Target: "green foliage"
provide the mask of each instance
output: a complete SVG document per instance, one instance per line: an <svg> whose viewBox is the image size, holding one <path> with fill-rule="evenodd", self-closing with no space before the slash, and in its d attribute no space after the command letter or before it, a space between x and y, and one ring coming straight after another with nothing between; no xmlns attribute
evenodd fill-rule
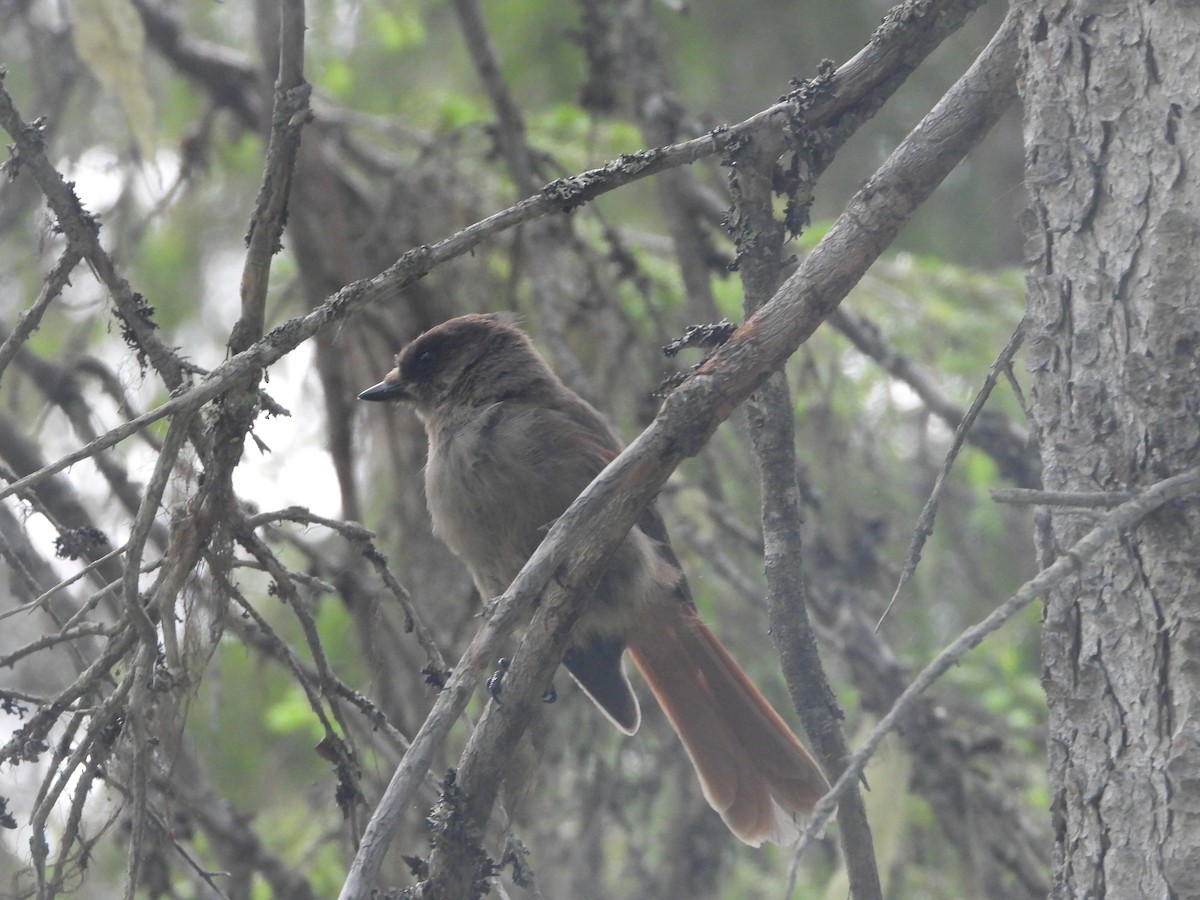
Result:
<svg viewBox="0 0 1200 900"><path fill-rule="evenodd" d="M1041 612L1036 604L1031 604L1004 630L968 656L948 677L950 682L978 700L982 706L1003 719L1008 729L1009 739L1021 742L1026 753L1035 749L1030 734L1046 723L1045 698L1038 675L1037 638Z"/></svg>
<svg viewBox="0 0 1200 900"><path fill-rule="evenodd" d="M173 75L155 81L155 87L158 92L156 107L157 124L160 132L159 141L165 147L177 148L179 143L195 124L197 119L204 111L203 100L186 80Z"/></svg>
<svg viewBox="0 0 1200 900"><path fill-rule="evenodd" d="M204 244L196 240L195 232L185 225L185 216L173 215L164 221L161 226L150 231L140 246L137 258L133 261L136 283L155 309L155 320L162 329L172 331L193 321L196 309L202 299L197 292L203 281Z"/></svg>
<svg viewBox="0 0 1200 900"><path fill-rule="evenodd" d="M250 176L261 172L263 144L261 138L255 133L248 131L240 131L215 145L217 165L227 174Z"/></svg>
<svg viewBox="0 0 1200 900"><path fill-rule="evenodd" d="M266 707L263 713L263 722L271 732L278 734L306 736L314 742L319 741L324 735L323 728L306 695L298 686L293 685L280 699Z"/></svg>
<svg viewBox="0 0 1200 900"><path fill-rule="evenodd" d="M409 3L400 3L389 7L374 7L367 10L365 15L366 25L363 36L375 42L381 49L394 53L424 44L426 36L425 25L415 6Z"/></svg>
<svg viewBox="0 0 1200 900"><path fill-rule="evenodd" d="M380 71L400 75L397 69L425 44L427 35L423 15L415 4L404 2L385 5L363 6L350 15L341 3L314 3L311 29L325 38L311 42L307 56L308 78L322 91L339 101L351 104L357 109L383 113L394 109L397 85L403 85L403 78L379 78Z"/></svg>
<svg viewBox="0 0 1200 900"><path fill-rule="evenodd" d="M713 292L718 311L722 316L733 322L737 322L743 319L743 296L740 282L735 277L723 277L713 282Z"/></svg>
<svg viewBox="0 0 1200 900"><path fill-rule="evenodd" d="M430 105L436 114L433 124L439 131L454 131L470 125L486 122L488 118L487 110L481 103L478 97L461 93L448 93L440 97L430 98Z"/></svg>
<svg viewBox="0 0 1200 900"><path fill-rule="evenodd" d="M528 124L531 140L542 150L550 155L559 174L572 174L598 166L625 153L633 152L642 148L643 140L637 128L627 122L599 119L572 103L557 103L533 116Z"/></svg>
<svg viewBox="0 0 1200 900"><path fill-rule="evenodd" d="M220 673L220 679L207 678L189 717L189 732L197 747L218 764L212 774L217 783L246 810L262 810L287 799L278 792L279 784L297 777L313 780L329 776L327 768L312 752L311 733L301 728L285 732L267 723L264 712L287 704L295 690L286 672L253 658L241 647L232 644L222 648L213 674Z"/></svg>

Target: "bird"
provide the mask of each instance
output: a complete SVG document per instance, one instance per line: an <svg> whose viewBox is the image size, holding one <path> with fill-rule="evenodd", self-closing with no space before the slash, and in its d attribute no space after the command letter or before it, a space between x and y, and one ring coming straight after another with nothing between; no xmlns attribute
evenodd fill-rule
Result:
<svg viewBox="0 0 1200 900"><path fill-rule="evenodd" d="M401 401L411 404L425 429L429 447L424 472L426 500L436 535L463 561L484 599L502 595L544 538L548 528L625 446L600 412L561 381L512 317L502 313L472 313L448 320L417 336L396 355L393 368L382 381L357 395L366 401ZM577 684L618 729L630 736L638 730L642 711L623 664L626 651L688 752L707 801L737 838L749 845L794 843L808 814L830 786L820 766L700 617L660 516L651 506L620 544L588 599L569 639L562 662Z"/></svg>

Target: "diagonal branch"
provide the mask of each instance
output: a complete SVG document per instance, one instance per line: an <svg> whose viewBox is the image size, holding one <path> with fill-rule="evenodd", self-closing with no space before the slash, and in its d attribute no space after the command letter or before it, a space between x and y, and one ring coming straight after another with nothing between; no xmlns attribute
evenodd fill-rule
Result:
<svg viewBox="0 0 1200 900"><path fill-rule="evenodd" d="M921 400L932 414L943 421L948 427L957 428L967 413L957 402L951 399L936 374L902 353L887 341L873 321L842 306L830 318L830 324L852 342L860 352L877 362L882 369L911 389ZM966 435L966 441L991 457L996 463L1002 476L1025 488L1040 484L1040 470L1036 455L1031 448L1027 430L999 412L990 417L981 418Z"/></svg>
<svg viewBox="0 0 1200 900"><path fill-rule="evenodd" d="M825 772L835 776L850 753L841 724L843 715L825 674L808 612L809 601L803 551L801 491L797 476L794 409L786 377L781 370L766 380L747 402L747 420L759 477L769 629L793 703ZM776 291L782 278L786 225L774 216L774 159L752 144L734 158L730 178L738 224L735 229L746 316L750 316ZM873 900L882 896L873 840L861 794L852 788L838 808L839 836L852 897L856 900ZM813 180L803 179L793 194L810 194Z"/></svg>
<svg viewBox="0 0 1200 900"><path fill-rule="evenodd" d="M468 821L486 820L488 812L480 808L496 788L486 783L489 756L503 756L521 732L527 708L537 701L560 657L580 598L570 595L570 586L588 583L678 464L701 448L721 422L810 336L893 239L920 204L990 128L1014 97L1017 46L1015 18L1011 15L977 61L853 199L825 237L773 297L666 400L656 420L609 465L559 519L504 595L495 603L489 621L479 631L397 771L367 829L341 894L343 900L368 896L376 880L388 841L442 737L470 694L472 671L494 657L498 636L510 630L545 589L543 600L505 679L505 705L489 705L468 744L457 780L469 800ZM431 859L431 876L446 877Z"/></svg>
<svg viewBox="0 0 1200 900"><path fill-rule="evenodd" d="M0 124L13 138L12 157L6 166L13 178L22 168L30 171L56 217L58 226L66 237L70 248L83 257L110 293L124 330L142 355L148 360L169 388L174 389L183 384L185 367L180 357L163 343L155 332L157 326L150 317L153 310L118 271L111 257L101 245L98 218L85 210L72 186L52 165L45 152L43 124L40 120L30 123L25 122L4 86L4 70L0 66Z"/></svg>
<svg viewBox="0 0 1200 900"><path fill-rule="evenodd" d="M69 283L70 275L83 256L78 248L72 245L65 250L46 277L44 286L34 304L20 315L16 325L0 346L0 378L23 344L38 327L45 311L53 300L60 296L63 290Z"/></svg>
<svg viewBox="0 0 1200 900"><path fill-rule="evenodd" d="M348 284L312 311L283 323L242 352L230 357L194 386L151 411L112 430L74 452L0 490L0 500L125 439L151 423L186 408L196 408L216 398L249 374L267 367L327 327L373 303L394 300L403 288L421 279L439 265L469 252L489 238L535 218L573 209L598 196L671 168L724 152L749 138L762 138L777 130L792 134L828 125L868 98L872 92L908 71L978 4L978 0L943 0L922 4L906 4L877 31L868 45L833 74L820 98L809 98L797 113L793 97L775 104L737 125L669 146L622 156L604 166L552 182L537 193L438 242L413 248L377 275ZM893 234L907 218L906 213L889 233ZM926 12L924 18L912 11L918 6ZM779 365L786 352L770 365ZM951 146L946 153L960 152Z"/></svg>
<svg viewBox="0 0 1200 900"><path fill-rule="evenodd" d="M973 426L982 412L1001 373L1011 362L1024 340L1025 326L1023 319L989 369L982 385L967 411L957 425L951 445L935 479L934 485L917 521L897 584L892 596L879 620L880 625L916 571L925 542L932 533L941 497L948 482L948 476Z"/></svg>
<svg viewBox="0 0 1200 900"><path fill-rule="evenodd" d="M1163 480L1111 511L1090 531L1049 566L1028 581L1012 596L981 621L965 630L922 669L871 732L830 791L815 809L800 846L806 846L820 833L843 793L861 777L867 763L877 750L883 738L900 724L918 699L947 671L957 664L967 652L980 644L986 636L999 629L1032 601L1047 594L1065 578L1081 569L1086 562L1100 550L1135 527L1144 519L1166 503L1200 493L1200 469L1193 469Z"/></svg>

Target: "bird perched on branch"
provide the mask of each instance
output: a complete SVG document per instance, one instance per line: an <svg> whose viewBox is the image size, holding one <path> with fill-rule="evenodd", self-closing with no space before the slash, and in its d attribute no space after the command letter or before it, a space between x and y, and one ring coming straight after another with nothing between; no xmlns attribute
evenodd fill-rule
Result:
<svg viewBox="0 0 1200 900"><path fill-rule="evenodd" d="M397 355L394 369L379 383L360 394L360 399L411 401L426 430L429 446L425 477L427 501L436 533L467 566L483 598L502 594L541 542L548 527L624 447L601 414L559 380L521 330L500 314L472 314L450 320L418 336ZM583 690L622 732L633 735L640 723L640 707L621 663L626 649L680 737L694 765L707 800L738 838L755 847L765 840L788 844L828 784L817 763L700 618L659 516L650 508L615 552L576 625L562 662Z"/></svg>

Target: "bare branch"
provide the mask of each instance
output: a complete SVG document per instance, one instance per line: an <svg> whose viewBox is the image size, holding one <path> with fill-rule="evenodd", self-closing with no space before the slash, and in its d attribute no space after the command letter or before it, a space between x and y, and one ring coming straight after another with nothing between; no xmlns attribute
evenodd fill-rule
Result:
<svg viewBox="0 0 1200 900"><path fill-rule="evenodd" d="M12 667L18 660L44 649L64 642L77 640L84 637L98 636L107 636L111 634L111 629L107 626L91 623L85 623L69 629L65 629L57 633L44 635L9 653L0 656L0 669Z"/></svg>
<svg viewBox="0 0 1200 900"><path fill-rule="evenodd" d="M859 778L884 737L901 723L917 699L968 652L1001 627L1033 600L1043 597L1066 577L1081 570L1090 558L1110 543L1119 539L1164 504L1196 494L1200 489L1200 469L1194 469L1161 481L1115 509L1048 567L1043 570L980 622L965 630L924 667L871 732L830 791L820 802L807 826L800 845L801 850L820 833L840 798Z"/></svg>
<svg viewBox="0 0 1200 900"><path fill-rule="evenodd" d="M30 171L43 193L71 247L86 260L99 279L108 289L117 309L117 314L128 337L148 360L169 388L174 389L183 383L186 368L176 353L161 342L151 317L152 310L141 296L134 293L128 281L119 274L111 258L100 244L98 220L84 209L73 189L46 158L41 122L25 123L3 84L3 73L0 69L0 124L14 140L15 158L11 164Z"/></svg>
<svg viewBox="0 0 1200 900"><path fill-rule="evenodd" d="M55 265L47 275L41 292L31 307L19 316L16 326L0 346L0 381L7 367L22 345L39 326L42 317L49 305L58 297L69 283L69 276L83 256L75 246L68 246Z"/></svg>
<svg viewBox="0 0 1200 900"><path fill-rule="evenodd" d="M593 198L659 172L723 152L749 138L762 138L774 129L788 130L795 124L811 130L833 121L884 83L907 73L913 53L928 52L961 17L978 4L977 0L942 0L927 4L928 20L918 17L901 18L877 32L869 45L835 73L829 84L838 88L804 106L798 123L789 120L790 101L778 103L737 125L667 147L620 157L605 166L552 182L539 192L440 241L410 250L380 274L348 284L311 312L283 323L244 351L227 359L191 389L1 490L0 499L115 444L161 418L210 402L243 378L270 365L325 328L374 302L386 301L445 262L471 251L489 237L538 217L575 208ZM902 205L922 199L899 190L895 198ZM962 149L951 146L943 151L956 160ZM895 233L899 225L894 222L883 228L883 236ZM920 187L928 179L916 178L915 184ZM903 222L908 213L897 209ZM876 257L886 242L873 252Z"/></svg>
<svg viewBox="0 0 1200 900"><path fill-rule="evenodd" d="M232 330L228 344L231 354L240 353L262 336L265 320L265 311L271 259L280 249L290 191L300 145L302 128L313 118L307 102L312 88L303 80L305 14L303 1L283 0L280 4L279 71L269 140L262 182L247 234L248 250L243 269L241 285L241 317Z"/></svg>
<svg viewBox="0 0 1200 900"><path fill-rule="evenodd" d="M1038 490L996 488L989 492L995 502L1019 505L1051 506L1081 509L1085 508L1100 509L1109 509L1129 501L1133 495L1125 491L1093 492L1048 491Z"/></svg>
<svg viewBox="0 0 1200 900"><path fill-rule="evenodd" d="M912 389L932 413L952 428L959 429L967 412L947 395L936 374L902 353L886 341L871 320L840 307L830 318L830 324L849 339L858 350L877 362L888 373ZM1031 451L1028 432L997 413L994 418L978 422L978 426L967 431L966 440L996 461L1002 475L1012 479L1019 485L1027 486L1038 483L1039 471L1036 454Z"/></svg>
<svg viewBox="0 0 1200 900"><path fill-rule="evenodd" d="M981 412L1002 371L1009 365L1021 345L1024 335L1023 321L1015 330L997 358L989 368L983 384L957 427L950 447L936 477L933 487L914 528L912 537L898 582L892 597L880 618L879 625L889 612L907 583L915 572L925 541L932 532L937 510L949 473L965 442L967 434Z"/></svg>
<svg viewBox="0 0 1200 900"><path fill-rule="evenodd" d="M467 747L459 773L460 790L471 800L467 819L475 828L487 815L497 785L486 782L523 728L522 710L537 701L561 655L578 604L572 588L588 583L680 460L696 453L720 423L818 327L894 237L913 212L989 128L1015 95L1016 28L1012 15L977 62L859 192L823 239L776 295L667 398L659 415L561 516L505 594L498 600L393 778L369 825L341 893L342 900L366 896L374 883L391 834L434 750L470 693L464 672L491 658L499 635L508 632L545 588L546 593L505 680L505 705L489 704Z"/></svg>
<svg viewBox="0 0 1200 900"><path fill-rule="evenodd" d="M842 713L825 674L810 621L801 529L803 519L795 446L795 415L785 374L776 371L747 401L747 416L759 477L770 634L779 657L792 700L826 773L838 773L850 752L841 726ZM736 203L739 271L744 289L743 309L749 318L777 290L783 272L783 249L788 226L774 217L774 160L751 145L734 157L730 182ZM862 798L853 788L838 807L839 835L854 900L877 900L883 896L871 832ZM808 195L812 182L796 184L794 194Z"/></svg>
<svg viewBox="0 0 1200 900"><path fill-rule="evenodd" d="M162 450L157 459L154 472L137 513L127 546L123 585L124 603L147 644L155 647L157 640L154 626L143 607L139 591L139 585L142 551L151 528L159 512L162 497L179 455L184 447L193 414L185 413L172 419ZM158 608L158 615L169 622L171 614L170 599Z"/></svg>

